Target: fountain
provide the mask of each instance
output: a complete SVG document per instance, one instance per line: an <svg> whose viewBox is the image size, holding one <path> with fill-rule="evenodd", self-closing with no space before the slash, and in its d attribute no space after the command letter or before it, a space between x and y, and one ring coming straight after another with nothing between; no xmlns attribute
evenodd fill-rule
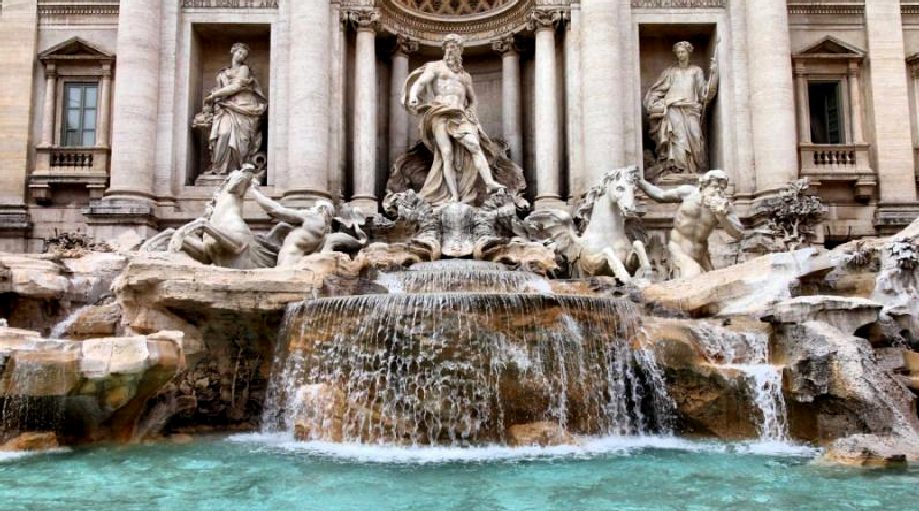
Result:
<svg viewBox="0 0 919 511"><path fill-rule="evenodd" d="M637 306L619 298L550 294L548 282L540 276L464 260L444 260L435 265L414 266L407 271L382 274L376 281L388 283L390 293L307 300L288 309L281 344L287 351L277 358L266 416L268 427L295 430L300 439L408 445L477 445L508 442L507 432L515 426L538 423L555 425L559 435L638 435L668 431L666 394L652 353L637 345L638 315Z"/></svg>

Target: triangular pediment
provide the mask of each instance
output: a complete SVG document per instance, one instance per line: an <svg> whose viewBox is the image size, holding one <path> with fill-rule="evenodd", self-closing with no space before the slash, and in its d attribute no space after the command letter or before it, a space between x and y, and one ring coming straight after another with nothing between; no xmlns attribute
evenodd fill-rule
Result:
<svg viewBox="0 0 919 511"><path fill-rule="evenodd" d="M114 55L103 50L83 39L79 37L73 37L46 50L38 55L42 61L53 60L88 59L97 60L114 60Z"/></svg>
<svg viewBox="0 0 919 511"><path fill-rule="evenodd" d="M815 44L806 48L799 52L795 53L794 57L801 58L835 58L858 59L863 58L865 54L864 51L839 39L832 36L826 36Z"/></svg>

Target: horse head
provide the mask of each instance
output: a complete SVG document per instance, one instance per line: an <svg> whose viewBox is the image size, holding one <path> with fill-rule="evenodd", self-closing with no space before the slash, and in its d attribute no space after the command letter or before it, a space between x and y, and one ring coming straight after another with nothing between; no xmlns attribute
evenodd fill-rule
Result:
<svg viewBox="0 0 919 511"><path fill-rule="evenodd" d="M638 213L635 192L637 185L639 171L637 166L616 169L606 172L603 179L605 193L611 204L615 204L624 217L635 217Z"/></svg>

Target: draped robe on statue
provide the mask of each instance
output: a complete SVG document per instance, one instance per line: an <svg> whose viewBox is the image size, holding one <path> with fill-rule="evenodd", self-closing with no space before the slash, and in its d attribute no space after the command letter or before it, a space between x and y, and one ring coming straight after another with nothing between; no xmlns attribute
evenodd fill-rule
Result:
<svg viewBox="0 0 919 511"><path fill-rule="evenodd" d="M702 69L698 66L691 65L686 67L672 66L665 70L646 94L644 104L649 113L650 133L657 146L656 161L663 166L663 171L674 171L684 173L699 173L707 171L707 160L702 130L702 119L709 90Z"/></svg>
<svg viewBox="0 0 919 511"><path fill-rule="evenodd" d="M425 201L434 205L444 204L452 200L443 168L443 158L434 137L434 127L436 123L446 123L448 133L452 140L454 164L458 194L461 202L478 205L486 198L486 188L473 163L473 155L458 141L467 134L477 135L480 145L495 179L513 193L521 191L525 186L522 169L506 156L502 147L489 138L472 112L433 102L435 94L430 85L419 96L421 104L416 110L420 116L419 127L420 137L425 147L433 153L433 161L419 194ZM428 67L437 63L433 62L422 66L410 74L403 87L402 104L411 111L409 97L411 89Z"/></svg>
<svg viewBox="0 0 919 511"><path fill-rule="evenodd" d="M216 174L224 174L240 168L245 163L250 163L250 158L260 150L263 136L260 129L261 119L267 109L267 101L256 79L238 77L232 68L226 68L219 73L217 79L218 89L234 84L240 85L241 91L216 101L215 112L209 140L211 146L212 172Z"/></svg>

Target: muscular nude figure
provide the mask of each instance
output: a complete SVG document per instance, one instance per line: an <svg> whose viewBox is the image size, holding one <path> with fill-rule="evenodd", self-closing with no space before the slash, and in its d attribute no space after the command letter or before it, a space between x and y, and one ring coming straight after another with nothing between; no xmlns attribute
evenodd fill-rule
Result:
<svg viewBox="0 0 919 511"><path fill-rule="evenodd" d="M715 227L719 225L731 236L736 239L743 238L743 227L725 193L728 183L728 176L722 170L712 170L703 175L699 181L699 187L687 185L665 190L653 185L642 178L638 184L654 201L666 203L682 203L676 212L668 246L674 278L689 278L714 269L710 257L708 240Z"/></svg>
<svg viewBox="0 0 919 511"><path fill-rule="evenodd" d="M453 34L446 36L443 46L445 54L442 60L429 62L411 74L403 89L403 105L412 112L422 114L421 125L421 138L435 154L434 163L420 195L435 206L450 201L461 202L472 202L476 195L477 178L481 179L489 193L506 188L494 179L487 157L483 149L483 139L487 139L476 115L476 99L473 89L471 76L462 67L463 40L460 36Z"/></svg>
<svg viewBox="0 0 919 511"><path fill-rule="evenodd" d="M277 267L287 267L294 266L300 262L304 256L318 252L323 249L327 236L331 229L334 210L333 204L328 201L318 201L314 207L302 210L285 207L266 196L257 187L257 182L253 180L253 184L250 190L256 201L271 217L295 227L286 237L278 254Z"/></svg>

